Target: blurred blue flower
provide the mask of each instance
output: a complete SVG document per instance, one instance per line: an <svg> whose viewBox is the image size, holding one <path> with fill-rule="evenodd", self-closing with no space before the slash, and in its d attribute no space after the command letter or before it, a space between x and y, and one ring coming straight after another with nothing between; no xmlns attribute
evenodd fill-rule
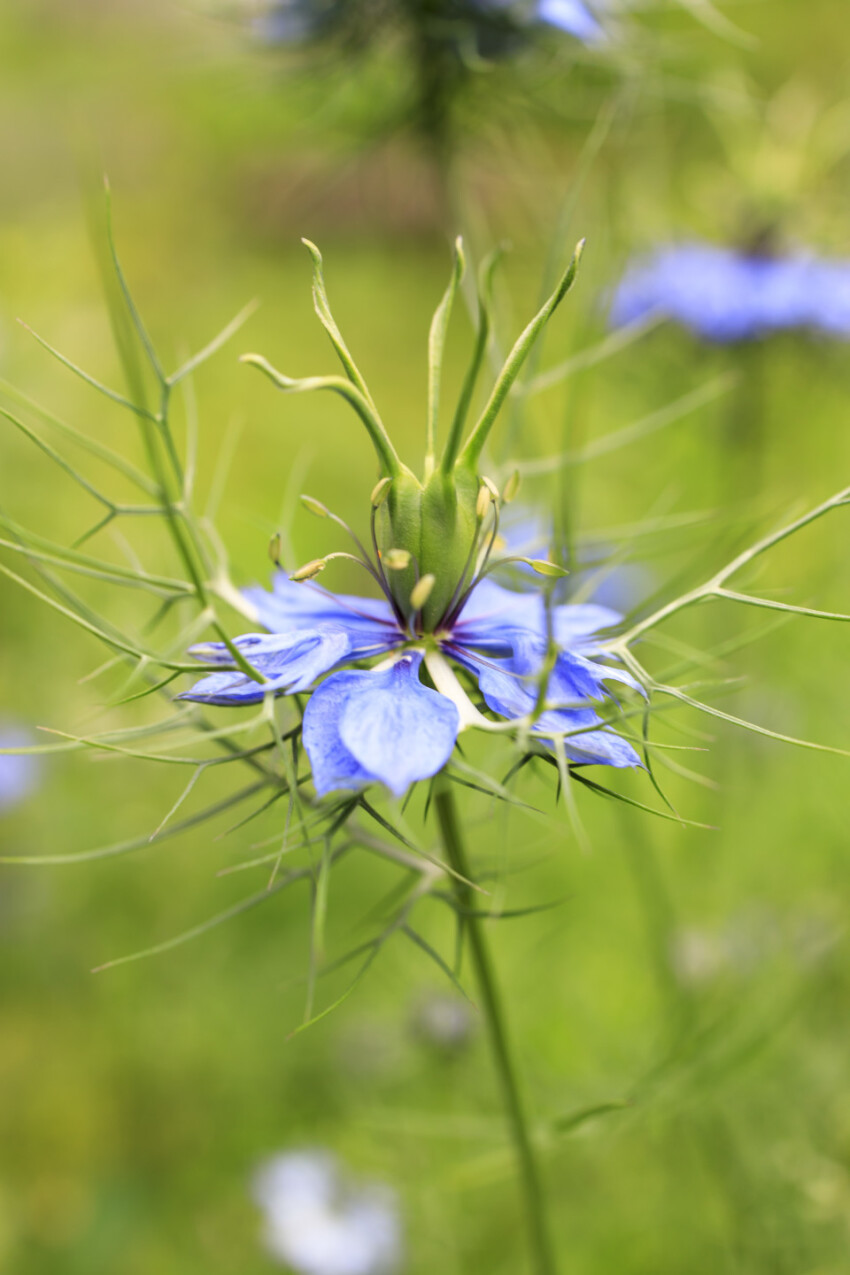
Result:
<svg viewBox="0 0 850 1275"><path fill-rule="evenodd" d="M41 771L41 763L38 755L26 754L14 754L0 752L0 811L10 808L26 798L37 786ZM32 741L25 733L18 729L5 726L0 729L0 750L20 748L28 746Z"/></svg>
<svg viewBox="0 0 850 1275"><path fill-rule="evenodd" d="M850 261L819 259L810 255L767 257L699 242L663 247L631 265L615 290L610 317L611 326L618 327L659 310L699 335L714 342L733 342L756 338L784 329L804 329L842 338L850 338Z"/></svg>
<svg viewBox="0 0 850 1275"><path fill-rule="evenodd" d="M640 563L616 561L611 546L598 542L594 546L580 545L574 547L576 563L570 567L570 575L563 583L565 599L579 589L586 600L619 613L627 613L644 601L657 585L650 571ZM555 540L554 528L550 520L520 505L511 505L502 515L500 526L502 541L509 554L533 559L550 557ZM534 586L539 580L532 568L524 562L514 562L508 569L512 583L515 578L522 584Z"/></svg>
<svg viewBox="0 0 850 1275"><path fill-rule="evenodd" d="M446 0L442 11L432 4L421 6L424 19L444 25L449 43L456 39L461 24L473 30L479 39L481 55L500 56L515 47L518 37L536 21L558 28L587 44L602 43L607 36L594 11L604 8L604 0L538 0L531 10L513 0ZM267 44L298 44L321 36L351 16L342 0L273 0L253 21L254 34Z"/></svg>
<svg viewBox="0 0 850 1275"><path fill-rule="evenodd" d="M298 44L316 38L332 27L342 14L343 7L342 0L277 0L253 19L252 28L255 36L264 43L272 45L281 44Z"/></svg>
<svg viewBox="0 0 850 1275"><path fill-rule="evenodd" d="M233 667L233 657L222 643L192 647L195 657L223 666L178 698L219 705L254 704L266 695L309 691L321 674L332 673L312 693L303 718L303 740L319 796L340 789L357 789L378 780L400 797L414 781L432 777L446 764L462 726L493 726L471 703L452 666L459 666L476 680L487 707L501 718L527 720L531 736L546 744L566 733L564 752L572 762L627 767L641 765L629 741L607 729L590 703L608 695L605 683L613 680L641 690L628 671L589 658L598 652L598 632L619 622L619 614L596 604L552 606L548 615L542 592L513 592L484 577L448 613L435 634L419 638L404 629L388 601L331 594L311 582L297 584L279 573L272 593L255 587L244 594L270 635L250 634L234 640L242 655L268 680L261 685ZM536 715L550 628L557 655L547 681L544 710ZM389 657L368 670L339 667L380 655ZM420 679L423 661L436 690Z"/></svg>
<svg viewBox="0 0 850 1275"><path fill-rule="evenodd" d="M596 0L592 5L585 4L578 0L538 0L536 13L540 21L563 30L588 45L603 43L607 37L605 30L592 10L601 8L600 0Z"/></svg>
<svg viewBox="0 0 850 1275"><path fill-rule="evenodd" d="M259 1168L253 1180L253 1196L264 1215L264 1241L268 1252L300 1275L389 1275L398 1268L401 1255L401 1227L394 1193L379 1185L354 1186L346 1182L335 1158L330 1153L314 1149L276 1155Z"/></svg>

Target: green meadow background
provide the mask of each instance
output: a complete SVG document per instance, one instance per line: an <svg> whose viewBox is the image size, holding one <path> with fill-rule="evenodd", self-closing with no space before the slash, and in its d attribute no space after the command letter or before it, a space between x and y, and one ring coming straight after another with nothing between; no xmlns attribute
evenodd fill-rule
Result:
<svg viewBox="0 0 850 1275"><path fill-rule="evenodd" d="M307 490L363 530L375 463L356 422L336 400L282 397L236 357L254 349L294 376L334 371L332 352L312 311L305 234L321 244L332 305L404 457L418 466L423 448L427 327L448 275L449 236L429 161L402 119L410 87L398 54L306 61L252 43L236 23L196 4L6 0L0 11L0 403L65 445L20 393L124 454L135 456L134 422L51 359L16 317L109 386L123 387L98 266L104 243L100 174L109 173L118 246L140 310L168 367L203 345L252 297L262 303L244 329L194 380L200 426L199 492L214 501L237 583L266 579L268 536L283 527L294 565L334 546L293 500ZM579 848L547 775L522 779L531 814L463 794L469 845L511 909L555 901L552 910L492 925L498 963L545 1161L563 1270L576 1275L841 1275L850 1269L849 759L783 745L685 712L659 725L659 737L704 751L668 754L703 780L659 771L680 813L711 828L680 827L580 794L591 850ZM0 1269L14 1275L252 1275L271 1270L247 1187L256 1162L282 1148L330 1146L358 1176L392 1182L403 1210L408 1275L514 1274L523 1269L521 1224L490 1064L475 1018L468 1046L447 1055L414 1028L426 999L452 991L419 949L397 938L342 1007L302 1034L310 900L300 886L169 953L95 975L92 967L181 933L263 886L268 868L222 875L279 827L276 811L227 836L228 819L118 858L66 867L0 869ZM538 65L530 55L481 75L459 108L454 219L476 255L511 241L496 297L502 343L528 319L547 271L587 236L581 279L553 323L538 367L554 366L604 336L606 293L631 251L688 233L729 241L764 219L823 252L850 255L847 0L744 0L724 10L752 39L723 38L674 5L646 16L642 46L610 67L563 40ZM704 385L705 405L635 443L523 486L523 504L557 511L578 541L626 546L649 593L696 580L757 534L848 483L850 375L847 346L790 335L741 350L706 347L667 324L533 400L498 429L494 458L536 460L637 422ZM710 652L738 634L761 638L691 674L721 706L782 733L850 749L847 628L804 619L782 624L720 605L684 617L646 657L657 670L676 662L683 641ZM39 791L0 820L3 855L86 851L153 832L187 778L168 767L83 752L45 756ZM0 586L0 698L4 720L86 735L166 710L110 707L117 683L89 676L105 658L95 641L4 579ZM0 511L66 545L95 520L94 504L10 423L0 431ZM783 547L748 584L805 605L850 610L847 519L840 512ZM328 956L362 943L395 876L378 859L357 851L332 877ZM129 627L147 616L138 595L96 587L85 596ZM445 382L457 390L471 341L463 312L454 321ZM123 527L151 568L176 570L163 537ZM452 933L443 912L427 901L416 918L431 942L450 955ZM511 762L507 748L470 744L470 760L501 778ZM208 771L192 798L198 809L237 781ZM618 776L618 790L653 804L645 776ZM754 462L740 440L758 428L762 452ZM337 975L319 993L328 1002L346 986ZM339 570L330 587L360 586ZM75 454L96 482L110 478ZM419 796L406 817L421 829Z"/></svg>

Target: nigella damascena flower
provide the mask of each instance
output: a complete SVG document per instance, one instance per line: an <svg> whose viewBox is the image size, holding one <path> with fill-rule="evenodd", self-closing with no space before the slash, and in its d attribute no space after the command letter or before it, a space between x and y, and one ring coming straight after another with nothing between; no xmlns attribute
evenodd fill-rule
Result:
<svg viewBox="0 0 850 1275"><path fill-rule="evenodd" d="M492 723L471 701L457 673L475 679L488 709L501 718L528 722L529 735L545 744L562 735L566 756L574 762L629 767L641 764L632 744L603 725L591 702L606 700L608 681L641 689L626 670L596 661L600 631L617 623L620 615L597 605L559 605L548 611L541 592L515 593L485 578L478 581L461 604L453 603L428 634L413 632L389 601L332 594L311 582L296 583L282 574L276 577L272 594L257 588L245 592L269 635L251 634L235 639L236 647L268 681L260 685L235 668L206 676L181 698L217 705L256 704L267 695L312 691L303 720L303 738L318 793L360 788L379 780L400 797L413 782L434 776L448 761L462 727L489 727ZM535 716L539 679L549 647L548 627L556 649L542 712ZM192 653L206 662L233 663L227 648L217 643L193 648ZM385 656L369 669L343 666ZM422 682L423 666L433 685Z"/></svg>
<svg viewBox="0 0 850 1275"><path fill-rule="evenodd" d="M389 1275L398 1269L401 1255L401 1227L394 1193L381 1185L354 1185L347 1182L334 1156L324 1151L308 1150L277 1155L261 1166L253 1181L253 1194L264 1215L264 1242L269 1253L300 1275Z"/></svg>
<svg viewBox="0 0 850 1275"><path fill-rule="evenodd" d="M436 447L440 343L434 332L445 322L463 271L462 243L457 240L451 282L432 324L425 464L421 479L401 461L366 385L330 314L318 248L308 243L314 262L314 299L349 377L293 381L256 354L242 356L282 388L332 389L350 402L375 447L382 474L372 493L370 530L374 557L341 519L312 497L301 497L310 513L337 523L352 539L357 553L331 553L275 580L272 593L256 587L243 595L253 617L268 631L192 648L192 654L219 669L204 678L181 698L214 705L255 705L271 695L310 693L301 728L317 794L381 783L399 797L415 782L435 776L447 764L461 730L513 731L521 740L555 748L559 762L631 767L641 763L631 743L610 728L596 707L610 698L609 682L642 691L629 671L605 660L602 631L619 622L620 615L598 605L560 605L544 589L515 593L492 580L492 571L516 558L494 556L502 507L516 496L518 473L501 490L478 469L483 448L499 408L535 337L572 285L581 251L581 244L550 298L516 343L476 424L464 441L469 395L463 392L440 456ZM333 595L314 582L333 557L357 561L381 590L383 598ZM549 560L526 560L549 584L564 571ZM468 386L474 383L485 346L479 341ZM468 691L476 684L483 703L474 704Z"/></svg>
<svg viewBox="0 0 850 1275"><path fill-rule="evenodd" d="M850 261L820 259L811 255L764 256L698 242L659 248L655 253L631 265L615 291L610 317L612 326L621 326L658 310L699 335L715 342L732 342L757 338L780 330L802 329L842 338L850 337Z"/></svg>

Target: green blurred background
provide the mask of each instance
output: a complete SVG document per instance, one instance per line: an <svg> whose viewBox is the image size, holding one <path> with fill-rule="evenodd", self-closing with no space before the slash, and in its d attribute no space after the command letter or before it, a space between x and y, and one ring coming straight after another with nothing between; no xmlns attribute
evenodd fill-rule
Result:
<svg viewBox="0 0 850 1275"><path fill-rule="evenodd" d="M318 65L252 43L237 24L198 5L7 0L0 11L0 377L102 441L133 455L132 423L58 365L15 322L17 315L107 385L122 383L97 266L99 173L109 172L119 247L141 310L169 367L203 344L252 296L263 303L244 331L197 376L201 491L215 487L218 457L232 456L217 510L238 583L266 578L268 535L284 523L296 563L326 548L306 514L292 515L292 495L307 489L362 529L374 462L340 404L278 396L235 357L254 348L294 376L331 370L331 352L310 307L310 265L298 237L320 241L333 307L405 456L418 458L423 443L427 324L447 278L448 239L429 161L409 129L391 127L410 88L396 56ZM258 1159L283 1147L329 1145L358 1174L393 1182L401 1196L410 1274L520 1270L520 1224L489 1060L479 1035L449 1058L412 1029L424 998L447 989L421 952L399 939L341 1008L299 1036L310 925L307 896L293 891L166 955L94 976L92 966L184 931L264 884L265 872L218 876L276 829L272 817L226 838L227 823L114 860L61 868L3 868L0 889L0 1268L16 1275L183 1275L270 1271L246 1185ZM528 780L546 821L470 797L464 808L472 849L507 866L510 906L560 899L557 909L493 929L533 1112L543 1125L603 1103L627 1104L548 1140L546 1164L564 1270L585 1275L741 1272L834 1275L850 1270L850 1143L847 806L848 762L683 716L706 750L685 759L715 787L664 776L680 810L713 832L630 818L604 802L581 802L593 852L582 854L545 783ZM512 241L497 299L504 337L532 310L554 239L559 261L580 234L589 240L580 284L552 327L542 365L558 363L604 334L604 294L632 250L685 232L727 240L764 213L819 250L847 254L850 177L843 147L850 40L845 0L752 1L728 11L754 41L723 40L675 6L647 19L645 47L613 68L571 49L539 72L528 58L487 73L459 110L458 218L477 252ZM748 350L707 348L668 326L536 400L499 456L541 457L629 424L731 370L735 387L672 427L556 480L526 484L525 503L561 506L577 535L615 543L619 528L660 517L661 531L636 539L632 553L658 585L720 562L755 529L818 502L848 480L847 349L787 336ZM99 756L48 756L38 794L0 819L3 854L82 852L149 832L162 820L186 779L167 768ZM104 658L93 641L5 581L0 588L0 687L4 718L83 734L128 720L87 676ZM745 678L723 705L779 731L846 747L850 675L844 627L803 620L777 627L720 667L722 676ZM66 544L92 521L91 504L11 426L0 434L0 503L7 514ZM757 587L789 586L789 599L848 610L847 520L816 525L770 561ZM331 956L363 940L364 918L394 880L384 865L361 853L340 867L331 889ZM670 635L710 646L765 623L722 608L670 627ZM743 471L734 431L757 412L765 434L761 467ZM470 336L458 320L446 382L458 385ZM137 616L132 597L91 593L118 620ZM447 921L426 903L422 931L450 948ZM597 155L587 139L600 109L613 119ZM622 790L649 802L649 785L627 776ZM168 567L167 549L153 542L147 561Z"/></svg>

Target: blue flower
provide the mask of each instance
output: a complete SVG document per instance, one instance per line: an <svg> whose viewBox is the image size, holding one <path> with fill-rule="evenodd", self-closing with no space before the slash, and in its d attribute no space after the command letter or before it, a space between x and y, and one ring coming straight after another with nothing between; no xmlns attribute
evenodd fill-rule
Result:
<svg viewBox="0 0 850 1275"><path fill-rule="evenodd" d="M0 753L0 811L10 808L24 800L37 786L41 771L41 760L37 755L21 753ZM2 727L0 731L0 749L12 749L25 747L33 742L26 733L12 727Z"/></svg>
<svg viewBox="0 0 850 1275"><path fill-rule="evenodd" d="M400 797L413 782L433 776L447 763L461 728L504 729L473 705L456 671L458 667L478 683L486 708L548 746L560 738L569 761L624 767L641 765L632 744L605 726L592 704L609 696L606 684L613 681L641 690L628 671L598 661L599 631L618 623L619 614L596 604L547 606L541 592L514 592L482 577L429 634L418 634L404 623L390 601L331 594L312 582L296 583L280 573L271 592L255 587L244 594L269 634L251 634L235 639L235 645L265 681L262 685L234 667L231 653L220 643L192 648L194 656L222 666L179 698L217 705L257 704L267 695L312 691L303 717L303 740L318 795L380 782ZM538 703L551 638L555 651L543 701ZM345 667L383 656L374 667ZM421 680L424 667L433 685Z"/></svg>
<svg viewBox="0 0 850 1275"><path fill-rule="evenodd" d="M605 30L592 11L592 7L579 0L538 0L536 13L540 21L563 30L588 45L603 43L607 37ZM595 7L599 7L599 0L596 1Z"/></svg>
<svg viewBox="0 0 850 1275"><path fill-rule="evenodd" d="M757 338L780 330L803 329L843 338L850 338L850 262L799 255L780 257L756 256L725 247L696 242L659 248L656 252L630 266L615 292L609 320L615 328L659 310L700 336L715 342L732 342Z"/></svg>
<svg viewBox="0 0 850 1275"><path fill-rule="evenodd" d="M577 544L574 549L576 562L571 565L571 574L564 582L564 601L578 590L586 600L618 612L628 612L645 600L658 587L650 571L640 563L618 561L612 546L598 541L594 544ZM549 558L556 539L551 521L521 506L512 506L501 517L500 533L504 546L510 554L532 559ZM510 582L532 586L539 582L531 566L521 560L510 565Z"/></svg>
<svg viewBox="0 0 850 1275"><path fill-rule="evenodd" d="M443 14L436 8L423 6L423 14L451 43L458 38L458 33L465 27L476 34L482 56L500 56L513 50L534 21L558 28L588 45L603 43L607 34L593 11L602 7L605 0L538 0L530 14L513 0L447 0ZM257 38L268 44L301 44L330 32L347 17L343 0L275 0L252 23Z"/></svg>

